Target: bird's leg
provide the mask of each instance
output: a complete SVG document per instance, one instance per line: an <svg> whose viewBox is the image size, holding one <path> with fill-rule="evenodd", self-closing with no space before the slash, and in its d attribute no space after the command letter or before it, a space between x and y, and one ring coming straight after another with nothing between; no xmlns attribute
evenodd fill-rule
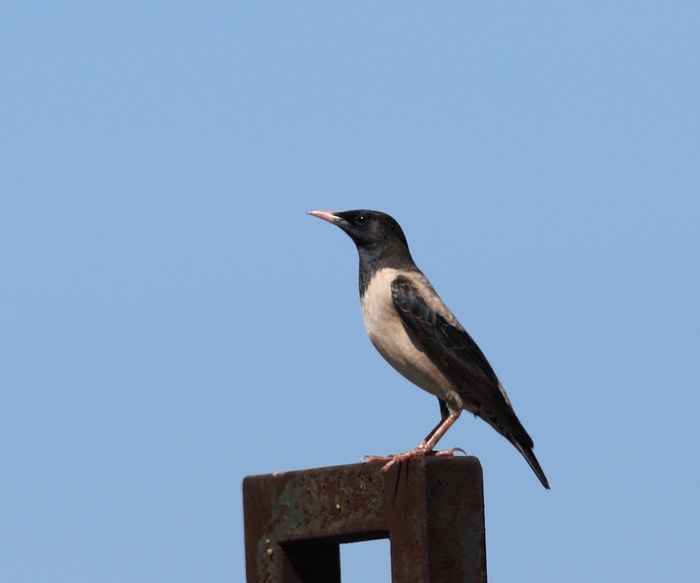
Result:
<svg viewBox="0 0 700 583"><path fill-rule="evenodd" d="M449 413L447 417L441 420L441 422L429 434L414 451L419 450L425 452L423 453L432 451L442 437L460 416L461 411L457 410Z"/></svg>
<svg viewBox="0 0 700 583"><path fill-rule="evenodd" d="M403 453L387 457L369 456L365 458L369 461L389 459L388 463L381 470L386 471L395 464L414 457L430 454L438 442L459 417L462 410L458 410L449 412L440 422L417 447L410 451ZM456 451L463 451L458 448L454 448L443 452L436 453L436 455L451 455Z"/></svg>
<svg viewBox="0 0 700 583"><path fill-rule="evenodd" d="M424 446L430 439L440 428L445 420L447 419L450 413L446 402L438 398L440 408L441 420L429 433L424 439L418 447Z"/></svg>
<svg viewBox="0 0 700 583"><path fill-rule="evenodd" d="M429 433L416 449L422 449L432 436L436 433L450 413L446 402L442 399L438 398L440 408L441 420ZM378 461L391 461L397 454L393 454L388 456L380 456L368 455L363 457L361 461L363 462Z"/></svg>

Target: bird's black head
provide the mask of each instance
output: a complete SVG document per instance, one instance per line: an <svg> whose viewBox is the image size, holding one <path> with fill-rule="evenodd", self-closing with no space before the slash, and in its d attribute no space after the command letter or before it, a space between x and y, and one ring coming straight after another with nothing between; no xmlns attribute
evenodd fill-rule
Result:
<svg viewBox="0 0 700 583"><path fill-rule="evenodd" d="M333 223L345 231L353 240L359 249L371 250L381 248L393 249L403 247L408 252L408 244L405 236L398 222L390 216L382 212L369 210L351 210L342 212L320 211L311 211L309 214Z"/></svg>
<svg viewBox="0 0 700 583"><path fill-rule="evenodd" d="M361 296L377 270L388 267L399 269L417 270L410 254L406 238L398 222L390 216L382 212L369 210L351 210L342 212L320 211L311 211L309 214L330 222L341 228L352 238L356 245L360 256L360 290Z"/></svg>

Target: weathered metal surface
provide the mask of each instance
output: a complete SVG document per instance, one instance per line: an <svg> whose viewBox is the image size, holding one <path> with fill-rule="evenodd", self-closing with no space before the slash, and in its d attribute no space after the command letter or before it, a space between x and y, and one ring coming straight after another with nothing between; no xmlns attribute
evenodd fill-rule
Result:
<svg viewBox="0 0 700 583"><path fill-rule="evenodd" d="M381 472L383 462L366 463L248 477L243 481L247 583L340 583L339 544L381 538L391 538L392 582L397 583L429 583L486 582L483 494L481 467L476 458L426 456L395 465L387 473Z"/></svg>
<svg viewBox="0 0 700 583"><path fill-rule="evenodd" d="M392 578L393 582L408 583L428 582L433 583L475 582L486 583L485 533L482 472L478 459L461 457L444 458L425 458L416 472L409 471L399 476L399 485L393 504L392 520L390 524Z"/></svg>

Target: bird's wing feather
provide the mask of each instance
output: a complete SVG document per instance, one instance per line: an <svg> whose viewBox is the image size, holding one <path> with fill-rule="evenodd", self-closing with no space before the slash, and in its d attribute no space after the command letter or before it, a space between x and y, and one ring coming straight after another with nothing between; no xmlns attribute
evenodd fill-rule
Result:
<svg viewBox="0 0 700 583"><path fill-rule="evenodd" d="M476 413L511 440L514 438L528 447L532 447L532 441L515 415L495 373L476 343L465 330L452 324L428 305L415 284L408 277L400 276L391 281L391 291L393 304L403 323L420 341L428 356L452 382L464 401L475 404Z"/></svg>

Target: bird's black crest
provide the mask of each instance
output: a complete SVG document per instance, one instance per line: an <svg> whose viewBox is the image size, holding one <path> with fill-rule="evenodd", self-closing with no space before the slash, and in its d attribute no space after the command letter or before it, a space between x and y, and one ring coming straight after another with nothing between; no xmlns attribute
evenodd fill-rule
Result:
<svg viewBox="0 0 700 583"><path fill-rule="evenodd" d="M358 243L368 241L386 242L388 234L392 234L408 249L408 244L404 233L398 222L388 214L378 211L364 209L339 212L334 214L345 221L346 225L341 227Z"/></svg>
<svg viewBox="0 0 700 583"><path fill-rule="evenodd" d="M360 256L359 283L360 296L362 297L372 279L378 270L385 268L403 269L409 271L417 271L409 250L407 241L402 229L396 220L389 215L378 211L366 210L353 210L333 213L339 219L335 224L345 231L355 242Z"/></svg>

